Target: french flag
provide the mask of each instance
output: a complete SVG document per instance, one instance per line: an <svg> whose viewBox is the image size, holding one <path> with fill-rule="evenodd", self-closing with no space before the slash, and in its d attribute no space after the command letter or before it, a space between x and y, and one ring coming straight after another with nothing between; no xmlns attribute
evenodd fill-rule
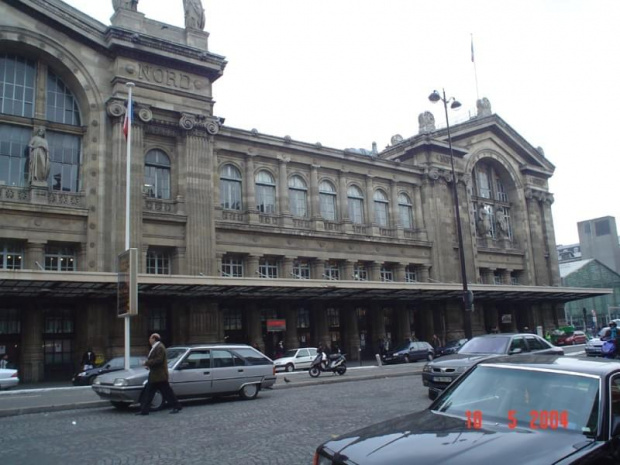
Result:
<svg viewBox="0 0 620 465"><path fill-rule="evenodd" d="M130 98L127 103L127 105L125 117L123 127L123 131L124 135L127 140L130 125L132 124L133 112L133 106L132 101Z"/></svg>

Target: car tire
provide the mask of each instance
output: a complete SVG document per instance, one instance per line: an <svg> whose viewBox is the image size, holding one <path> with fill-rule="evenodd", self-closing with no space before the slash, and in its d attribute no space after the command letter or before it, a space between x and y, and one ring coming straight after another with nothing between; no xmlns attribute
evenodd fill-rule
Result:
<svg viewBox="0 0 620 465"><path fill-rule="evenodd" d="M258 394L259 390L259 386L256 384L247 384L243 386L239 392L240 397L245 400L251 400L256 398Z"/></svg>
<svg viewBox="0 0 620 465"><path fill-rule="evenodd" d="M427 361L432 361L434 358L433 354L429 353L427 355Z"/></svg>
<svg viewBox="0 0 620 465"><path fill-rule="evenodd" d="M436 392L429 389L428 392L428 398L431 400L435 400L437 398L437 394Z"/></svg>
<svg viewBox="0 0 620 465"><path fill-rule="evenodd" d="M125 411L126 410L130 407L131 404L130 403L114 401L111 401L111 405L115 408L119 410Z"/></svg>
<svg viewBox="0 0 620 465"><path fill-rule="evenodd" d="M404 363L410 363L411 361L408 355L405 355L403 359Z"/></svg>
<svg viewBox="0 0 620 465"><path fill-rule="evenodd" d="M285 370L286 372L290 372L294 371L294 365L291 363L290 363L285 366Z"/></svg>

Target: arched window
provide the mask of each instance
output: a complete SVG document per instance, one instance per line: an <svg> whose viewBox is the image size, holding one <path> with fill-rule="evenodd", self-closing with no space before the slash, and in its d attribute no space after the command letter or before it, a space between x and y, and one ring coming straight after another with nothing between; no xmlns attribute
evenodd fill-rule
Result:
<svg viewBox="0 0 620 465"><path fill-rule="evenodd" d="M256 174L256 194L257 210L264 213L275 213L276 209L275 207L276 189L275 181L272 175L268 171L262 170Z"/></svg>
<svg viewBox="0 0 620 465"><path fill-rule="evenodd" d="M389 205L387 197L385 193L380 190L376 190L373 196L375 211L375 221L379 226L386 227L388 226L389 215L388 213Z"/></svg>
<svg viewBox="0 0 620 465"><path fill-rule="evenodd" d="M293 216L300 217L306 217L308 212L307 205L307 187L305 181L299 176L295 175L290 178L288 183L289 189L289 201L290 211Z"/></svg>
<svg viewBox="0 0 620 465"><path fill-rule="evenodd" d="M474 184L473 209L475 213L476 229L479 237L497 239L513 239L513 234L511 216L511 205L508 193L505 188L504 179L509 179L506 171L502 166L493 161L483 159L476 164L473 173Z"/></svg>
<svg viewBox="0 0 620 465"><path fill-rule="evenodd" d="M155 149L149 151L145 158L145 170L144 185L148 197L160 199L171 199L170 184L170 159L162 150Z"/></svg>
<svg viewBox="0 0 620 465"><path fill-rule="evenodd" d="M329 221L334 221L337 219L336 212L336 191L334 187L330 182L326 181L322 181L319 186L320 213L322 218Z"/></svg>
<svg viewBox="0 0 620 465"><path fill-rule="evenodd" d="M413 209L411 201L409 197L405 194L401 193L398 198L399 206L399 211L400 221L404 229L414 229L413 216Z"/></svg>
<svg viewBox="0 0 620 465"><path fill-rule="evenodd" d="M354 186L350 186L347 191L348 199L348 204L349 216L352 223L359 224L364 224L364 200L363 195L361 191L358 187Z"/></svg>
<svg viewBox="0 0 620 465"><path fill-rule="evenodd" d="M0 184L21 187L27 185L31 175L28 144L41 125L45 128L43 135L48 146L49 162L49 173L45 181L50 189L71 192L78 192L80 187L81 136L76 134L76 127L81 126L81 118L76 98L62 80L49 68L46 73L38 73L46 67L39 67L37 62L18 55L3 53L0 57ZM46 121L33 123L35 104L45 109ZM45 122L54 123L54 129L50 130ZM34 89L45 89L45 92L36 93Z"/></svg>
<svg viewBox="0 0 620 465"><path fill-rule="evenodd" d="M240 172L234 165L226 164L220 170L220 204L223 209L238 210L242 210L242 177Z"/></svg>

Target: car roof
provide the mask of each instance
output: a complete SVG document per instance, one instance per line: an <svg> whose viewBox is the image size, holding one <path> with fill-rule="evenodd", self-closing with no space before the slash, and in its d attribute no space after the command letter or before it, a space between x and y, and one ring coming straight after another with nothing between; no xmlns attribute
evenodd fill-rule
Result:
<svg viewBox="0 0 620 465"><path fill-rule="evenodd" d="M567 372L588 374L603 377L615 371L620 370L620 363L611 359L583 360L571 357L560 355L522 354L515 355L495 357L480 363L480 365L516 365L529 368L544 369Z"/></svg>
<svg viewBox="0 0 620 465"><path fill-rule="evenodd" d="M239 349L255 349L249 345L243 344L219 343L206 343L204 344L178 345L168 347L168 349L185 349L183 350L201 348L207 349L216 348Z"/></svg>

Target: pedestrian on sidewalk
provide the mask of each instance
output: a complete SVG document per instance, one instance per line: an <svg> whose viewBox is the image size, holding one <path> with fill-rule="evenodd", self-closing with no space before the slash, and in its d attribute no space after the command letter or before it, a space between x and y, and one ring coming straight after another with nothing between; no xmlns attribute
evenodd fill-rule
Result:
<svg viewBox="0 0 620 465"><path fill-rule="evenodd" d="M151 403L156 392L160 391L165 401L173 407L170 413L175 414L181 411L182 407L171 388L169 382L168 364L165 345L161 342L160 334L154 333L149 338L151 349L144 364L149 371L148 381L145 390L141 405L141 410L135 415L148 415Z"/></svg>
<svg viewBox="0 0 620 465"><path fill-rule="evenodd" d="M94 351L89 347L85 353L83 354L81 362L82 368L85 371L94 368L96 361L96 355Z"/></svg>
<svg viewBox="0 0 620 465"><path fill-rule="evenodd" d="M0 360L0 369L4 369L8 368L9 363L8 354L4 354Z"/></svg>

